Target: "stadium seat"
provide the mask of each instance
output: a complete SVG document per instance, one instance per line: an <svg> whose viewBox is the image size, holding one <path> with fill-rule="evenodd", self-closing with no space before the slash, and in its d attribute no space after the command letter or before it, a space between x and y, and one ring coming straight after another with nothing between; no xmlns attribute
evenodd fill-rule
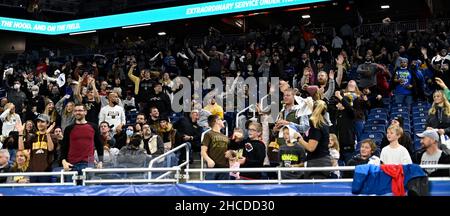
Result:
<svg viewBox="0 0 450 216"><path fill-rule="evenodd" d="M386 126L384 125L366 125L364 129L364 132L367 133L381 133L385 134L386 132Z"/></svg>
<svg viewBox="0 0 450 216"><path fill-rule="evenodd" d="M413 125L414 131L414 133L418 133L422 132L426 129L426 125L424 124L415 124Z"/></svg>
<svg viewBox="0 0 450 216"><path fill-rule="evenodd" d="M430 107L431 105L431 104L425 101L417 101L419 102L415 102L411 105L414 107L422 106L426 106Z"/></svg>
<svg viewBox="0 0 450 216"><path fill-rule="evenodd" d="M423 112L417 111L418 112L413 111L412 116L415 117L421 117L425 118L429 115L428 114L427 112Z"/></svg>
<svg viewBox="0 0 450 216"><path fill-rule="evenodd" d="M390 117L391 121L394 117L402 117L404 121L404 122L409 121L410 121L410 116L409 118L410 114L409 113L399 112L395 112L397 113L392 113Z"/></svg>
<svg viewBox="0 0 450 216"><path fill-rule="evenodd" d="M422 117L418 117L412 116L414 117L413 120L413 124L425 124L426 122L426 118Z"/></svg>
<svg viewBox="0 0 450 216"><path fill-rule="evenodd" d="M422 144L420 143L420 139L416 139L415 141L414 139L414 149L416 150L420 149Z"/></svg>
<svg viewBox="0 0 450 216"><path fill-rule="evenodd" d="M383 133L364 133L363 135L362 133L361 140L367 139L371 139L375 140L375 142L379 143L377 144L381 143L383 137L384 137Z"/></svg>
<svg viewBox="0 0 450 216"><path fill-rule="evenodd" d="M368 119L368 120L373 119L383 119L387 120L388 119L388 115L386 114L379 113L375 114L369 114Z"/></svg>
<svg viewBox="0 0 450 216"><path fill-rule="evenodd" d="M367 124L383 124L385 125L389 122L385 119L369 119L371 120L367 120L366 123Z"/></svg>
<svg viewBox="0 0 450 216"><path fill-rule="evenodd" d="M428 107L421 106L419 107L413 107L412 109L413 113L420 113L424 112L428 113L428 112L430 108Z"/></svg>
<svg viewBox="0 0 450 216"><path fill-rule="evenodd" d="M397 108L409 108L409 106L405 104L401 103L394 103L390 106L393 107L390 109Z"/></svg>
<svg viewBox="0 0 450 216"><path fill-rule="evenodd" d="M386 114L388 113L387 109L383 108L374 108L370 110L370 114L375 114L373 115L378 114Z"/></svg>
<svg viewBox="0 0 450 216"><path fill-rule="evenodd" d="M409 108L405 107L394 107L392 108L391 109L391 113L399 113L397 112L404 113L409 113Z"/></svg>

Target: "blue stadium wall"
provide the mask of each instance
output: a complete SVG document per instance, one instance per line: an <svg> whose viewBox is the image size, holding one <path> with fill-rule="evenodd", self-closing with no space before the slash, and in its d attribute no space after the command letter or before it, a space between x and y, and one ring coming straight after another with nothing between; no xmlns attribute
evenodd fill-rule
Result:
<svg viewBox="0 0 450 216"><path fill-rule="evenodd" d="M142 185L104 185L82 186L64 186L42 187L24 187L0 188L0 195L7 196L354 196L351 192L352 183L331 183L309 184L248 184L244 185L228 184L213 184L191 183L183 184L164 184ZM450 196L450 182L445 181L443 182L430 182L430 192L432 196Z"/></svg>

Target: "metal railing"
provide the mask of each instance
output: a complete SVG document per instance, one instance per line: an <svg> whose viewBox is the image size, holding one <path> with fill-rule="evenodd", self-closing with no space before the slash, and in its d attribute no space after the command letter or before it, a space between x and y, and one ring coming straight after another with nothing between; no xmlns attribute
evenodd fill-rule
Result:
<svg viewBox="0 0 450 216"><path fill-rule="evenodd" d="M202 173L233 172L240 172L244 173L249 172L253 173L258 172L277 172L277 179L263 180L265 179L251 180L204 180L203 176L201 176L200 180L190 180L187 177L187 183L209 183L232 184L287 184L294 183L298 184L309 183L327 183L348 182L352 182L353 178L329 179L282 179L282 172L302 172L325 171L352 171L356 168L353 166L344 166L342 167L306 167L300 168L280 167L266 168L268 167L254 168L237 168L239 169L223 168L193 169L185 169L186 173L198 172ZM81 180L83 185L96 184L107 184L160 183L179 183L180 175L175 176L173 179L162 179L166 176L160 176L155 179L88 179L87 176L91 173L134 173L157 172L173 172L180 173L181 169L181 165L179 166L160 168L111 168L101 169L87 168L82 170L82 176ZM70 171L68 172L63 171L59 172L40 172L18 173L0 173L0 177L25 176L61 176L61 179L59 183L10 183L0 184L0 187L44 186L74 186L79 176L76 171ZM450 165L420 165L424 169L450 169ZM450 176L448 177L429 177L429 181L446 181L450 182ZM64 182L64 176L72 176L72 182Z"/></svg>
<svg viewBox="0 0 450 216"><path fill-rule="evenodd" d="M60 172L24 172L4 173L0 173L0 177L9 177L22 176L26 177L41 176L57 176L61 177L59 182L49 183L8 183L0 184L0 187L8 187L29 186L59 186L76 185L77 173L76 171L65 171L61 170ZM65 182L64 176L72 176L72 181L70 182Z"/></svg>
<svg viewBox="0 0 450 216"><path fill-rule="evenodd" d="M111 168L101 169L87 168L82 170L83 174L83 185L90 184L107 184L140 183L178 183L178 178L170 179L94 179L92 180L87 178L89 173L105 173L109 174L114 173L114 174L119 173L142 173L149 172L147 173L154 172L171 172L175 171L175 172L179 173L180 169L181 169L179 165L174 167L154 168Z"/></svg>
<svg viewBox="0 0 450 216"><path fill-rule="evenodd" d="M294 183L320 183L343 182L351 182L354 180L351 178L329 179L282 179L282 172L303 172L326 171L354 171L356 166L342 166L340 167L275 167L267 168L269 167L253 168L220 168L198 169L192 169L184 170L189 173L192 172L201 172L200 180L187 181L190 183L212 183L235 184L271 184ZM226 172L239 172L243 173L270 172L277 172L277 179L267 180L261 180L263 179L255 180L204 180L202 173L223 173ZM450 169L450 165L420 165L424 169ZM429 180L432 181L450 181L450 176L448 177L430 177Z"/></svg>
<svg viewBox="0 0 450 216"><path fill-rule="evenodd" d="M176 167L180 167L179 168L186 166L187 169L189 169L189 152L190 148L188 144L189 143L183 143L175 148L151 160L149 164L149 168L153 168L154 163L162 158L164 158L171 154L176 152L184 148L186 149L186 161ZM164 176L164 177L170 174L171 172L172 171L168 171L162 175ZM152 172L149 172L148 175L148 179L151 179L152 177ZM177 172L177 175L179 175L179 169Z"/></svg>
<svg viewBox="0 0 450 216"><path fill-rule="evenodd" d="M239 116L246 111L252 108L252 107L254 108L253 111L253 119L256 118L256 106L253 104L250 105L239 112L237 113L236 118L236 124L235 128L238 128L239 126Z"/></svg>
<svg viewBox="0 0 450 216"><path fill-rule="evenodd" d="M264 96L260 99L260 107L261 111L265 110L266 107L264 107L264 100L266 100L270 95L270 93Z"/></svg>

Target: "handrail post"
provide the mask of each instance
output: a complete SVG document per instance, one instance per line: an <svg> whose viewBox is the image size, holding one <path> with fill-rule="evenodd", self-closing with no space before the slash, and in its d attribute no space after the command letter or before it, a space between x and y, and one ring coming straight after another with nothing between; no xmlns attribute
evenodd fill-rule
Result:
<svg viewBox="0 0 450 216"><path fill-rule="evenodd" d="M268 94L261 98L260 101L261 110L264 110L265 108L263 105L264 100L267 99L270 94L269 92Z"/></svg>
<svg viewBox="0 0 450 216"><path fill-rule="evenodd" d="M281 171L279 168L277 172L278 174L278 184L281 184L282 177L281 176Z"/></svg>
<svg viewBox="0 0 450 216"><path fill-rule="evenodd" d="M82 170L83 174L82 185L85 186L85 180L87 180L86 175L86 170L84 169ZM74 182L75 184L75 179Z"/></svg>
<svg viewBox="0 0 450 216"><path fill-rule="evenodd" d="M161 159L161 158L165 158L169 155L173 153L178 151L183 148L186 148L187 153L189 150L190 149L188 144L186 143L184 143L171 150L152 159L149 164L148 168L153 168L153 166L154 162ZM152 177L152 171L148 171L148 179L151 179ZM189 158L185 159L188 161ZM188 152L187 155L188 156L189 156Z"/></svg>

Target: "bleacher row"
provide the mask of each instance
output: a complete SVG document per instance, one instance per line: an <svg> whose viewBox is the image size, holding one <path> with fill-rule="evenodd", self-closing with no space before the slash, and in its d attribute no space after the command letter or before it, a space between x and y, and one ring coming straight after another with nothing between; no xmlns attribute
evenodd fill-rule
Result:
<svg viewBox="0 0 450 216"><path fill-rule="evenodd" d="M380 146L382 140L386 133L386 129L390 124L391 120L396 117L403 117L403 129L406 136L410 136L416 150L420 148L420 139L415 134L423 132L426 128L426 121L431 104L424 101L420 101L416 102L411 105L394 103L391 98L383 98L384 108L374 108L370 110L364 129L364 132L360 140L363 140L369 138L375 140L379 148L376 154L379 154L381 150ZM355 151L359 152L360 143L359 142Z"/></svg>

